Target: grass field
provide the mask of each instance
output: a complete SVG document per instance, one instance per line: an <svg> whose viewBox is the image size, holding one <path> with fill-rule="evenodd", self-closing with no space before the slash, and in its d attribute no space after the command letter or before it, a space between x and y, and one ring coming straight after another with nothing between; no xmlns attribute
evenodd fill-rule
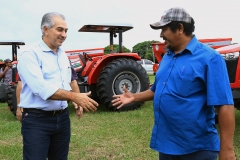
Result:
<svg viewBox="0 0 240 160"><path fill-rule="evenodd" d="M153 122L152 102L146 102L140 109L127 112L107 112L103 106L99 107L98 111L91 113L85 113L81 119L77 119L71 106L70 105L71 131L71 140L70 145L69 160L154 160L158 159L158 153L149 148L149 144ZM22 159L22 148L21 125L7 108L6 103L0 103L0 160L18 160ZM240 112L236 110L236 123L235 140L234 138L236 154L240 156L240 143L239 145L240 137Z"/></svg>

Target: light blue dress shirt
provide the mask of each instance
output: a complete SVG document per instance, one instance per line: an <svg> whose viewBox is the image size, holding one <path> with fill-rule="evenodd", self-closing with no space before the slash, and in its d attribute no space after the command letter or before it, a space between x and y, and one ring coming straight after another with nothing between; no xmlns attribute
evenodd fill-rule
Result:
<svg viewBox="0 0 240 160"><path fill-rule="evenodd" d="M47 100L51 96L59 89L67 90L67 91L71 90L70 84L71 80L71 69L68 58L64 51L61 50L61 48L58 48L58 54L55 53L42 41L37 44L24 48L22 52L18 56L18 72L20 76L22 83L22 90L20 96L20 102L19 106L26 108L35 108L44 110L48 111L59 110L66 108L68 106L67 101L57 100Z"/></svg>

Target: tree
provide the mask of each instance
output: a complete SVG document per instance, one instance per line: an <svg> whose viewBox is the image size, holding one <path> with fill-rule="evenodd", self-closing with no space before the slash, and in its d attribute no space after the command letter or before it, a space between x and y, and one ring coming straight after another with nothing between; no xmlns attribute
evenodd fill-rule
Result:
<svg viewBox="0 0 240 160"><path fill-rule="evenodd" d="M3 62L2 58L1 60L0 58L0 62Z"/></svg>
<svg viewBox="0 0 240 160"><path fill-rule="evenodd" d="M109 45L107 46L106 46L104 50L104 54L109 54L110 52L110 45ZM114 51L119 52L119 45L115 44L113 44L113 50L116 50ZM121 48L123 48L123 52L127 52L129 53L132 51L128 49L124 46Z"/></svg>
<svg viewBox="0 0 240 160"><path fill-rule="evenodd" d="M145 41L137 44L133 47L133 51L131 52L138 53L138 55L142 58L148 59L152 61L153 60L153 56L151 43L159 42L160 41L153 40L151 41Z"/></svg>

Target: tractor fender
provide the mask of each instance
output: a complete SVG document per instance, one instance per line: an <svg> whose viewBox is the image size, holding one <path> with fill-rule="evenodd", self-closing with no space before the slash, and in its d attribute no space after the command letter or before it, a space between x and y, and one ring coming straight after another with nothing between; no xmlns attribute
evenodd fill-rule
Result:
<svg viewBox="0 0 240 160"><path fill-rule="evenodd" d="M110 62L119 58L128 58L132 59L136 61L141 59L141 57L136 53L116 53L114 54L109 54L105 55L98 59L92 67L92 68L88 75L88 83L89 85L96 84L97 82L98 77L102 69Z"/></svg>

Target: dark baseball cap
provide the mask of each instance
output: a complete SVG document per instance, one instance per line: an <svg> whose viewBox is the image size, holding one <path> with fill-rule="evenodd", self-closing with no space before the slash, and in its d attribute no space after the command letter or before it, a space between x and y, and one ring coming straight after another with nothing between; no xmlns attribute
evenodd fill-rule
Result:
<svg viewBox="0 0 240 160"><path fill-rule="evenodd" d="M9 59L5 59L4 62L7 63L12 61Z"/></svg>
<svg viewBox="0 0 240 160"><path fill-rule="evenodd" d="M153 29L160 29L164 26L168 24L173 21L182 21L187 23L191 23L191 16L187 13L185 9L178 7L174 7L176 8L172 8L164 12L162 16L161 17L160 21L150 24L150 27Z"/></svg>

